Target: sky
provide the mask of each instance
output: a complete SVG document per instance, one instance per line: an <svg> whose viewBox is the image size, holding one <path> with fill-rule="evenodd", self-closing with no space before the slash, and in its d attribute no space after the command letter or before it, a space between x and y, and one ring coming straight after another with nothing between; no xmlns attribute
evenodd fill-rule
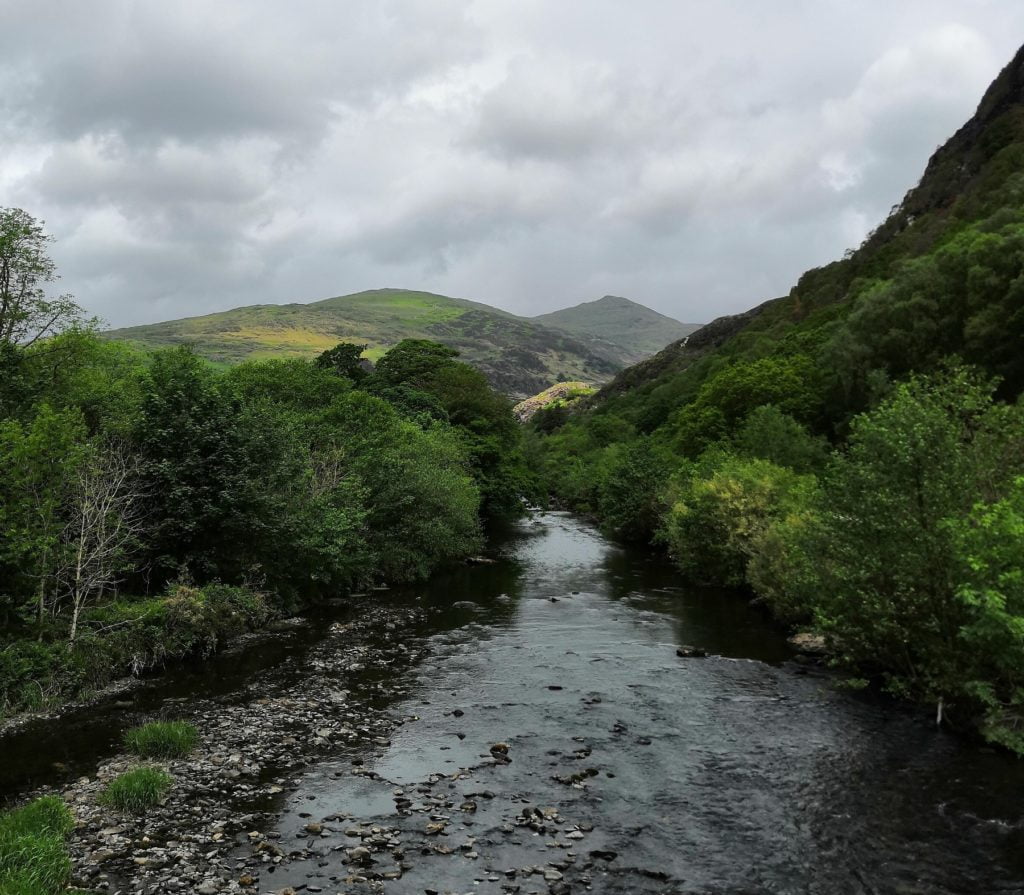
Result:
<svg viewBox="0 0 1024 895"><path fill-rule="evenodd" d="M918 179L930 154L971 115L986 87L1024 41L1024 4L1017 0L311 0L160 0L0 0L0 206L19 206L47 223L64 290L112 326L152 322L258 303L305 302L380 286L421 289L482 301L528 316L612 294L628 297L686 322L703 322L786 293L804 270L833 260L860 241Z"/></svg>

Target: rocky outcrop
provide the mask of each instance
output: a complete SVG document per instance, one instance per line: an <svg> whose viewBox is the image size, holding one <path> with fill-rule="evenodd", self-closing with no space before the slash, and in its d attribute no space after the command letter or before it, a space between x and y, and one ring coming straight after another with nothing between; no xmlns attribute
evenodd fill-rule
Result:
<svg viewBox="0 0 1024 895"><path fill-rule="evenodd" d="M571 381L558 383L530 398L524 400L513 407L513 413L520 422L527 422L542 408L555 404L569 405L593 393L594 389L582 381Z"/></svg>

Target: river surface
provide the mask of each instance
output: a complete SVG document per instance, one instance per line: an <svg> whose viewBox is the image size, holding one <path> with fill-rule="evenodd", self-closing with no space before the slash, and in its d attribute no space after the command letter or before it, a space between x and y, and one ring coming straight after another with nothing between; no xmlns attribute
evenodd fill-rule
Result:
<svg viewBox="0 0 1024 895"><path fill-rule="evenodd" d="M284 840L295 839L310 820L345 818L345 823L377 825L404 844L402 862L375 861L402 874L365 890L398 893L446 892L779 893L914 895L1024 893L1024 762L946 734L906 707L837 689L829 676L796 664L779 630L735 594L682 588L671 568L657 556L613 544L588 525L564 513L549 513L525 522L494 542L495 562L443 576L423 587L380 594L420 610L418 622L405 633L419 658L386 674L401 684L381 689L381 674L371 669L347 682L352 691L375 686L379 701L400 723L385 746L365 749L354 775L352 745L295 771L293 783L264 806ZM340 607L315 616L304 630L266 640L202 668L171 673L122 698L0 740L0 790L10 794L92 770L116 749L121 727L174 704L301 686L307 656L324 647L330 624L347 611ZM250 891L361 892L338 864L339 845L284 863ZM708 658L679 658L675 650L684 643L708 650Z"/></svg>

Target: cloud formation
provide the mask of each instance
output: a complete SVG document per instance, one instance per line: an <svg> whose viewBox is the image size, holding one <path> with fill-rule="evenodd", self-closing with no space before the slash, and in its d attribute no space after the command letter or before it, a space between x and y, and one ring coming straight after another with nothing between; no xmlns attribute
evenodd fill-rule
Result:
<svg viewBox="0 0 1024 895"><path fill-rule="evenodd" d="M1024 32L1024 8L1010 0L908 0L900 4L794 0L701 2L589 0L388 0L141 3L127 0L80 4L0 0L0 205L18 205L47 220L66 288L113 325L149 322L252 303L306 301L382 285L420 288L473 298L528 315L616 292L686 321L707 320L785 292L805 268L829 261L859 241L918 178L930 153L965 120Z"/></svg>

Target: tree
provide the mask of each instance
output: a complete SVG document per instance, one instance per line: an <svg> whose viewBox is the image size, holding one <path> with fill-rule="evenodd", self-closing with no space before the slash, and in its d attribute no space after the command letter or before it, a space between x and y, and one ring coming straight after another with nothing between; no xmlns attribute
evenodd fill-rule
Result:
<svg viewBox="0 0 1024 895"><path fill-rule="evenodd" d="M357 383L369 375L361 356L368 346L351 343L341 342L333 348L325 351L318 356L315 363L318 368L330 371L339 376L345 377Z"/></svg>
<svg viewBox="0 0 1024 895"><path fill-rule="evenodd" d="M42 223L19 208L0 208L0 344L28 346L81 320L81 310L69 294L48 298L44 286L58 279L55 264L45 251L54 238L44 232Z"/></svg>
<svg viewBox="0 0 1024 895"><path fill-rule="evenodd" d="M80 413L75 409L58 411L44 403L38 409L34 418L24 425L15 420L0 422L0 464L5 471L0 490L0 567L8 567L7 579L17 588L20 580L25 583L18 591L26 596L30 583L34 591L36 614L41 636L44 617L50 605L55 569L58 563L58 547L71 478L82 460L85 429Z"/></svg>
<svg viewBox="0 0 1024 895"><path fill-rule="evenodd" d="M629 540L648 541L657 528L663 511L662 495L670 470L665 458L655 451L649 438L643 437L616 450L616 446L606 450L615 452L600 488L599 506L603 520L615 533Z"/></svg>
<svg viewBox="0 0 1024 895"><path fill-rule="evenodd" d="M970 660L960 633L972 614L957 593L963 579L957 535L976 503L999 501L1023 469L1020 410L991 402L993 384L962 368L929 377L915 377L900 386L877 409L854 419L847 453L837 456L828 472L819 523L811 528L808 554L816 558L819 575L817 621L845 659L854 665L865 663L886 669L888 684L898 693L947 705L961 693Z"/></svg>
<svg viewBox="0 0 1024 895"><path fill-rule="evenodd" d="M131 553L141 535L144 515L138 463L123 443L111 442L96 446L79 468L72 483L67 524L62 535L63 563L57 574L59 585L70 603L71 615L68 638L69 644L74 645L81 613L88 603L114 588L129 565Z"/></svg>

